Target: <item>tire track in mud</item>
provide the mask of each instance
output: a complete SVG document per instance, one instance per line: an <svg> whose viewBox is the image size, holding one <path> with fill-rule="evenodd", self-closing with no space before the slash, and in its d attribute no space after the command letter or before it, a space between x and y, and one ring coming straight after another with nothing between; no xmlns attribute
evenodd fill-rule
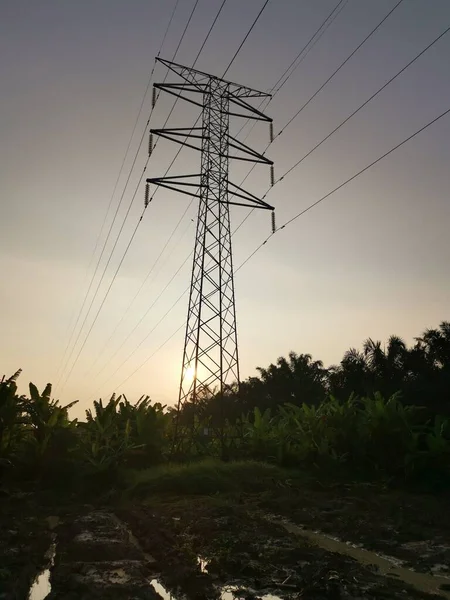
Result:
<svg viewBox="0 0 450 600"><path fill-rule="evenodd" d="M450 577L423 573L403 567L403 561L376 553L355 545L342 541L337 538L304 528L291 522L284 518L269 515L265 517L271 522L282 526L287 532L306 539L316 546L331 552L350 557L362 565L375 567L380 575L387 578L394 577L417 590L438 597L450 599Z"/></svg>
<svg viewBox="0 0 450 600"><path fill-rule="evenodd" d="M150 584L153 574L154 561L152 557L144 553L137 541L125 525L111 512L96 510L73 519L67 518L57 529L56 553L51 575L51 592L47 599L82 600L113 598L119 600L160 600L159 596Z"/></svg>

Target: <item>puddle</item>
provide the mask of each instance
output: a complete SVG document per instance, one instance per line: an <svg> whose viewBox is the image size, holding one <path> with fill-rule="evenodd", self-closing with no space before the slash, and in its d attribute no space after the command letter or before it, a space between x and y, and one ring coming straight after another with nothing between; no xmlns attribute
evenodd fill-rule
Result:
<svg viewBox="0 0 450 600"><path fill-rule="evenodd" d="M46 554L46 558L50 561L50 566L39 573L32 584L28 596L28 600L43 600L51 593L50 570L54 564L54 560L56 552L56 543L53 542Z"/></svg>
<svg viewBox="0 0 450 600"><path fill-rule="evenodd" d="M371 565L375 565L381 575L398 579L425 593L438 594L442 597L450 599L450 591L446 591L450 583L450 577L427 574L413 571L402 566L403 562L393 557L378 554L348 543L342 541L337 538L328 536L321 533L305 529L287 521L275 518L270 518L271 521L282 526L290 533L304 537L312 543L330 552L338 553L342 555L346 555L367 566Z"/></svg>
<svg viewBox="0 0 450 600"><path fill-rule="evenodd" d="M177 597L167 590L157 579L154 579L150 581L150 583L154 589L163 599L164 600L177 600Z"/></svg>
<svg viewBox="0 0 450 600"><path fill-rule="evenodd" d="M241 586L229 585L223 587L219 590L220 596L220 600L237 600L248 598L248 588ZM159 580L153 578L150 582L157 593L165 600L179 600L175 595L170 592L163 586ZM266 594L257 596L262 600L282 600L281 597L270 594Z"/></svg>
<svg viewBox="0 0 450 600"><path fill-rule="evenodd" d="M123 522L114 514L111 514L112 519L113 519L119 528L123 529L126 533L128 537L128 541L143 555L147 563L156 563L155 559L150 555L148 553L144 552L138 540L129 527Z"/></svg>
<svg viewBox="0 0 450 600"><path fill-rule="evenodd" d="M52 566L53 568L56 551L56 538L55 534L52 534L52 543L45 555L45 559L49 561L50 565L39 573L34 580L30 588L28 596L28 600L43 600L51 593L50 570ZM61 519L57 516L48 516L46 520L49 530L52 531L59 525Z"/></svg>
<svg viewBox="0 0 450 600"><path fill-rule="evenodd" d="M248 590L242 587L236 586L226 586L221 589L221 593L220 600L237 600L244 599L248 597ZM279 597L271 594L259 595L258 593L258 597L262 600L283 600Z"/></svg>
<svg viewBox="0 0 450 600"><path fill-rule="evenodd" d="M199 556L198 555L197 560L198 564L202 573L207 573L208 571L208 566L210 562L210 561Z"/></svg>

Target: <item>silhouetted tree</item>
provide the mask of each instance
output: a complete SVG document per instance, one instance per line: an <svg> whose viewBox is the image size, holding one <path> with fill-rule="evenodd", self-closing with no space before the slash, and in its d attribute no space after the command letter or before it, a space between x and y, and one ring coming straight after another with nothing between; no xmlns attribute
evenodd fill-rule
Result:
<svg viewBox="0 0 450 600"><path fill-rule="evenodd" d="M317 404L324 398L326 391L326 382L327 372L321 361L313 361L310 354L297 354L291 351L287 359L283 357L278 358L276 364L270 364L268 368L257 367L260 378L252 377L242 385L243 404L246 410L252 410L256 405L262 409L273 408L279 404L288 402L299 405L303 403L310 404Z"/></svg>
<svg viewBox="0 0 450 600"><path fill-rule="evenodd" d="M315 405L321 402L328 393L341 400L347 400L351 394L361 397L373 397L377 391L387 398L399 391L403 402L427 407L431 415L436 413L450 414L450 323L443 321L437 329L428 329L415 342L414 347L408 348L404 340L393 334L385 345L370 338L364 341L361 351L351 347L344 355L340 363L325 370L321 361L313 360L311 355L290 352L287 358L281 357L266 368L258 367L259 376L249 378L241 384L239 394L236 386L221 397L213 392L199 399L196 406L185 405L185 419L193 412L210 417L212 423L219 425L227 419L233 422L242 414L251 413L256 406L262 411L287 403Z"/></svg>

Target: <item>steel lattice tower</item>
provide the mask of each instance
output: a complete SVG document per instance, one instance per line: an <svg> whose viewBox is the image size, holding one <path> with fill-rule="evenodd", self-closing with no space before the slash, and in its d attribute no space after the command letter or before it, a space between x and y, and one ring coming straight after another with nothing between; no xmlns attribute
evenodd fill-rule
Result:
<svg viewBox="0 0 450 600"><path fill-rule="evenodd" d="M271 206L229 181L230 148L237 150L236 159L273 165L272 161L232 137L229 131L230 116L249 118L270 122L272 131L272 121L246 101L250 98L263 98L269 95L166 60L157 59L181 78L182 82L155 84L153 98L155 102L157 88L201 107L202 127L176 129L151 129L149 150L151 154L154 134L201 151L201 173L147 179L146 202L150 199L149 185L154 184L199 198L199 204L188 311L182 366L178 408L186 401L196 402L199 396L207 392L223 394L234 383L239 384L239 368L230 220L230 205L235 205L274 210ZM230 112L230 105L236 106L245 112Z"/></svg>

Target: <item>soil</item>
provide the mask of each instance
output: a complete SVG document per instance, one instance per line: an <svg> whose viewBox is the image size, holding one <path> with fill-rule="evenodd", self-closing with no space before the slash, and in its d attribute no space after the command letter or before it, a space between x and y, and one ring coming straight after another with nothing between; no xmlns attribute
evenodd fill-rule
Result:
<svg viewBox="0 0 450 600"><path fill-rule="evenodd" d="M313 544L305 537L289 534L283 526L269 521L266 514L260 510L258 499L254 497L240 503L219 497L153 502L145 506L123 508L118 512L139 538L144 548L156 558L162 583L174 593L176 598L182 598L184 593L190 598L218 599L229 586L240 592L237 598L304 598L322 600L369 598L386 599L407 598L430 598L429 594L418 591L400 581L380 575L376 566L362 565L350 557L327 551ZM206 571L202 573L201 564L207 564Z"/></svg>
<svg viewBox="0 0 450 600"><path fill-rule="evenodd" d="M31 582L41 569L45 567L49 560L44 556L51 543L51 533L47 523L45 511L41 512L34 502L33 495L28 493L17 493L12 496L7 495L0 498L0 600L26 598Z"/></svg>
<svg viewBox="0 0 450 600"><path fill-rule="evenodd" d="M176 497L161 496L98 505L54 504L39 496L14 494L0 499L0 596L3 600L26 599L31 585L38 573L49 566L52 590L47 600L105 598L195 600L229 600L241 598L332 600L370 598L385 600L450 597L445 585L433 596L416 589L399 579L384 576L375 565L362 564L350 556L318 547L308 536L289 532L283 524L272 520L274 515L313 531L317 530L404 561L418 571L450 576L450 531L449 496L435 496L393 491L370 485L327 485L313 484L296 487L287 482L284 486L259 494L252 494ZM53 567L46 553L52 542L55 535L56 553Z"/></svg>
<svg viewBox="0 0 450 600"><path fill-rule="evenodd" d="M424 572L441 572L450 576L450 512L445 507L450 505L450 493L435 495L389 490L373 484L346 484L324 485L317 484L301 489L287 487L280 493L268 493L263 497L255 497L255 503L264 510L287 516L291 521L313 530L319 530L355 544L362 544L365 548L393 556L417 570ZM437 565L443 566L438 570Z"/></svg>

